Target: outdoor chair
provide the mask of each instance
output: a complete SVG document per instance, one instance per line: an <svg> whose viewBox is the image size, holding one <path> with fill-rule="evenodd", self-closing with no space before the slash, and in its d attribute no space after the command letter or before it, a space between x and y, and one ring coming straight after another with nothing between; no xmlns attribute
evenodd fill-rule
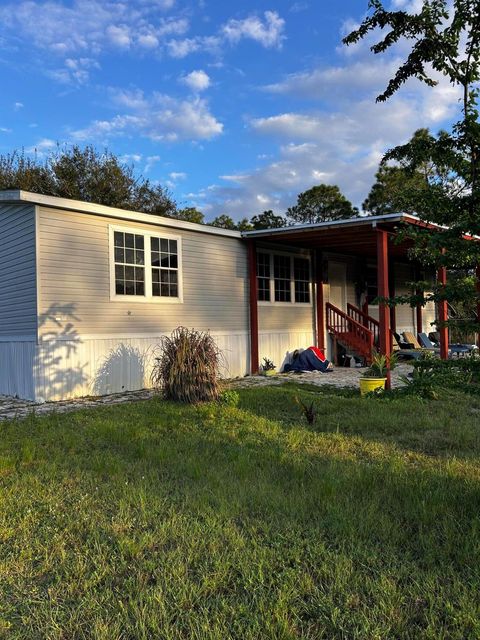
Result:
<svg viewBox="0 0 480 640"><path fill-rule="evenodd" d="M417 349L434 349L433 345L430 346L432 347L426 347L421 344L420 343L414 335L413 333L404 330L403 334L404 340L412 345L412 348Z"/></svg>
<svg viewBox="0 0 480 640"><path fill-rule="evenodd" d="M473 344L466 344L454 343L449 345L449 352L452 354L457 355L457 357L468 355L477 351L478 347ZM428 337L432 342L435 347L439 346L440 338L439 332L430 332Z"/></svg>
<svg viewBox="0 0 480 640"><path fill-rule="evenodd" d="M422 357L423 353L421 349L413 349L411 343L408 343L401 340L400 335L392 331L393 345L393 351L397 356L399 360L416 360Z"/></svg>

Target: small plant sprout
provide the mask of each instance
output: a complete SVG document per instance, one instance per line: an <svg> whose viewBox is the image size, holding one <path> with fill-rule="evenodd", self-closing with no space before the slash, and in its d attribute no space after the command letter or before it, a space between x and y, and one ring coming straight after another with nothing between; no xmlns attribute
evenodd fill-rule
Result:
<svg viewBox="0 0 480 640"><path fill-rule="evenodd" d="M300 407L306 420L309 425L313 425L315 423L318 413L318 411L315 406L314 401L307 405L297 396L295 396L295 401Z"/></svg>
<svg viewBox="0 0 480 640"><path fill-rule="evenodd" d="M275 368L273 361L265 357L264 356L262 366L263 370L267 371L270 370L274 370Z"/></svg>

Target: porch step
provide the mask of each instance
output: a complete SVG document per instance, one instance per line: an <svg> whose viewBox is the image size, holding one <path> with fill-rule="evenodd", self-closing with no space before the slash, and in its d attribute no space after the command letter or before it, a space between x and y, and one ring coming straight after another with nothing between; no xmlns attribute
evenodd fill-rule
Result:
<svg viewBox="0 0 480 640"><path fill-rule="evenodd" d="M340 343L348 350L365 359L367 364L371 364L372 353L374 342L374 333L370 329L330 303L327 303L326 307L327 313L327 329L330 334L336 343Z"/></svg>

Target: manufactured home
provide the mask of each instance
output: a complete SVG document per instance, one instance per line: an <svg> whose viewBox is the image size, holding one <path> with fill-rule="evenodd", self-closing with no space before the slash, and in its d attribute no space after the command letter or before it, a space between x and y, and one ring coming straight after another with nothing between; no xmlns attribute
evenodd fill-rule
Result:
<svg viewBox="0 0 480 640"><path fill-rule="evenodd" d="M399 226L419 223L413 216L395 214L243 233L105 206L19 191L4 191L0 193L0 393L40 401L134 390L148 386L159 338L181 325L210 331L225 356L225 377L235 377L258 372L259 360L268 356L279 368L289 351L317 344L333 359L335 345L344 340L348 350L367 357L372 341L385 346L391 331L429 330L437 315L433 305L415 309L404 305L392 310L370 304L378 295L407 293L416 268L409 260L406 246L393 241ZM344 329L347 324L353 337L350 343Z"/></svg>

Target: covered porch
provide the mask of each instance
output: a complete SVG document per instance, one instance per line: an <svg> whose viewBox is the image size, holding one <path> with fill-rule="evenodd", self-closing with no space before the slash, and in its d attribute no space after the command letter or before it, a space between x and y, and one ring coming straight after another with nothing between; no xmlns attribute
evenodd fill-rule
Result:
<svg viewBox="0 0 480 640"><path fill-rule="evenodd" d="M391 308L383 302L372 308L373 298L387 298L404 292L409 278L413 282L420 266L412 263L408 256L409 242L399 243L396 237L400 227L421 224L417 218L409 215L390 215L358 218L269 230L253 231L245 234L248 243L250 298L250 361L252 374L259 372L260 359L259 340L262 330L260 316L267 318L274 313L275 305L282 305L285 318L298 300L296 294L296 275L292 266L292 294L288 300L278 299L277 286L280 279L269 263L265 265L265 252L299 252L310 261L310 301L312 318L312 339L318 347L334 358L339 344L352 350L369 361L374 347L389 358L393 347L393 334L399 327L398 316L403 313L401 325L416 334L433 330L432 322L439 320L440 356L448 359L449 347L448 328L441 326L448 318L447 301L438 304L437 308L428 312L420 306L407 312L400 306ZM268 276L274 281L269 299L265 301L265 282ZM446 285L447 271L443 267L435 276L442 285Z"/></svg>

